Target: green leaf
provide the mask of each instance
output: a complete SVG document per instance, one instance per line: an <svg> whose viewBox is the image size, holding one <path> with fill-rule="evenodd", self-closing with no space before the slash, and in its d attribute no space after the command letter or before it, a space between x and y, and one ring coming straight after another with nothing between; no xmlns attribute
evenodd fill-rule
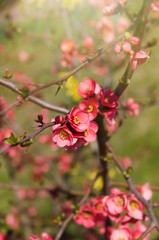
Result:
<svg viewBox="0 0 159 240"><path fill-rule="evenodd" d="M5 144L9 144L16 145L18 143L19 139L20 138L15 137L13 133L11 131L10 137L8 138L3 139L3 141Z"/></svg>

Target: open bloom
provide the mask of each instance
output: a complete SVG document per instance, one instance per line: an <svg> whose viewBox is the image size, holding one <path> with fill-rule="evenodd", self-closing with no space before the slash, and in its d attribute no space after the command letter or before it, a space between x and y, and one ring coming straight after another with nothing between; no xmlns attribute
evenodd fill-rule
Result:
<svg viewBox="0 0 159 240"><path fill-rule="evenodd" d="M89 128L84 131L83 134L84 136L84 140L87 142L82 144L84 145L86 145L90 142L91 142L95 141L97 137L96 133L98 130L98 126L96 122L91 121L90 124Z"/></svg>
<svg viewBox="0 0 159 240"><path fill-rule="evenodd" d="M68 121L72 128L78 132L82 132L89 128L90 122L88 113L85 111L79 110L79 108L78 107L74 107L71 112L71 113L67 115L67 117Z"/></svg>
<svg viewBox="0 0 159 240"><path fill-rule="evenodd" d="M78 93L81 97L86 98L94 95L94 91L95 91L96 84L94 80L90 78L87 78L85 81L80 83L79 86Z"/></svg>
<svg viewBox="0 0 159 240"><path fill-rule="evenodd" d="M96 223L95 225L95 218L92 212L90 207L86 204L83 204L79 211L78 217L77 215L76 217L75 215L74 220L77 224L82 225L86 228L91 228L95 227Z"/></svg>
<svg viewBox="0 0 159 240"><path fill-rule="evenodd" d="M66 125L66 124L62 126L59 124L55 124L57 125L54 125L52 129L53 135L53 137L52 138L55 143L60 147L69 146L73 144L78 140L74 138L72 133L68 128Z"/></svg>
<svg viewBox="0 0 159 240"><path fill-rule="evenodd" d="M108 89L104 91L102 91L100 92L100 96L101 104L104 106L111 108L116 108L118 104L117 101L118 101L118 97L116 96L114 92L109 89Z"/></svg>
<svg viewBox="0 0 159 240"><path fill-rule="evenodd" d="M113 194L112 196L108 196L107 200L106 198L105 206L108 212L108 214L113 215L118 215L124 211L126 207L126 195L121 191L117 189L111 189L111 191Z"/></svg>
<svg viewBox="0 0 159 240"><path fill-rule="evenodd" d="M96 118L98 111L99 103L97 99L95 98L90 98L87 100L83 100L85 101L80 102L79 107L80 110L85 110L89 115L89 119L92 120Z"/></svg>
<svg viewBox="0 0 159 240"><path fill-rule="evenodd" d="M132 55L130 55L130 61L131 67L133 71L136 70L137 66L143 64L149 57L149 56L146 52L142 51L138 51L136 52Z"/></svg>
<svg viewBox="0 0 159 240"><path fill-rule="evenodd" d="M142 203L133 195L128 199L128 202L126 208L128 216L135 219L139 220L143 220L144 216L143 210L144 212L144 207Z"/></svg>
<svg viewBox="0 0 159 240"><path fill-rule="evenodd" d="M125 240L132 240L132 237L130 229L126 227L122 227L113 231L110 237L110 240L122 240L120 239Z"/></svg>
<svg viewBox="0 0 159 240"><path fill-rule="evenodd" d="M63 53L67 53L71 54L75 49L75 45L73 41L69 39L64 40L61 44L61 51L65 52Z"/></svg>

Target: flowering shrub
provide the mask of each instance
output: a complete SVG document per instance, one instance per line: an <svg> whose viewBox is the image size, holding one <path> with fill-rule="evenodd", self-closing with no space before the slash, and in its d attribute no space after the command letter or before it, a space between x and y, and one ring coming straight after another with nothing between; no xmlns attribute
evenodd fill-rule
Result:
<svg viewBox="0 0 159 240"><path fill-rule="evenodd" d="M0 190L5 191L9 190L16 193L2 194L2 207L0 239L59 240L77 239L94 240L104 239L113 240L149 240L151 235L159 230L158 220L154 208L159 206L158 202L152 202L152 190L158 190L157 186L152 186L148 183L141 185L134 184L131 176L133 169L138 170L133 160L136 151L139 159L146 155L150 155L149 145L154 149L158 148L150 142L146 142L146 147L140 155L138 149L141 145L136 141L137 148L133 150L129 158L129 145L134 148L130 142L131 132L138 133L138 129L144 131L143 120L134 128L132 122L142 109L157 103L156 85L147 89L138 83L136 88L130 84L135 71L137 78L146 78L148 64L151 54L151 48L159 43L157 39L151 39L151 34L145 34L158 24L159 1L146 0L139 4L128 0L94 0L80 1L56 0L54 4L50 1L40 0L36 1L30 0L31 8L35 10L36 16L39 22L39 26L44 24L41 14L45 8L49 16L46 29L40 33L27 32L28 26L20 27L26 17L26 12L19 22L14 19L19 16L14 9L4 21L4 26L0 26L3 30L4 39L0 43L0 62L7 66L0 78L0 84L17 94L15 102L10 103L14 97L6 94L6 89L0 98L0 151L6 164L0 170ZM47 90L45 95L43 91L53 85L57 88L55 92ZM120 129L126 121L128 127L122 135ZM62 24L56 28L59 16L62 18ZM52 17L51 10L55 16L54 24L50 25ZM126 157L118 157L116 153L126 153ZM50 49L39 48L41 40L46 43L41 45ZM19 47L15 51L9 49L10 45ZM144 67L146 73L138 76ZM76 20L74 13L83 18ZM55 106L52 102L55 96L57 100ZM126 182L119 181L122 175ZM36 110L35 104L43 109ZM125 144L120 151L122 140ZM25 0L21 6L21 11L24 6ZM124 192L120 187L128 189ZM32 49L27 46L33 44ZM38 81L32 80L34 76ZM115 78L119 78L118 84ZM52 111L58 113L52 115ZM112 137L116 134L116 140ZM38 141L34 140L39 136ZM15 3L14 7L18 9Z"/></svg>

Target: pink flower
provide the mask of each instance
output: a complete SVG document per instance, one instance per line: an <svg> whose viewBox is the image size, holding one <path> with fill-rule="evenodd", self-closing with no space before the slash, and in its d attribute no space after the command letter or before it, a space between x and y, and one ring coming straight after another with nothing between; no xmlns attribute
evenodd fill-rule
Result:
<svg viewBox="0 0 159 240"><path fill-rule="evenodd" d="M59 147L70 146L74 143L75 143L75 138L74 140L72 132L67 128L66 124L62 126L59 124L55 124L57 125L54 125L52 129L53 133L53 137L52 138L54 142L56 142Z"/></svg>
<svg viewBox="0 0 159 240"><path fill-rule="evenodd" d="M73 41L69 39L64 40L61 44L61 51L65 52L63 53L67 53L71 54L75 49L75 45Z"/></svg>
<svg viewBox="0 0 159 240"><path fill-rule="evenodd" d="M79 86L78 93L81 97L86 98L94 95L95 88L96 84L94 80L90 78L87 78L85 81L80 83Z"/></svg>
<svg viewBox="0 0 159 240"><path fill-rule="evenodd" d="M6 240L6 239L5 235L1 232L0 233L0 240Z"/></svg>
<svg viewBox="0 0 159 240"><path fill-rule="evenodd" d="M74 107L71 112L71 113L67 115L67 117L68 121L72 128L78 132L82 132L89 128L90 122L89 118L89 114L85 111L79 110L79 108L78 107Z"/></svg>
<svg viewBox="0 0 159 240"><path fill-rule="evenodd" d="M129 157L125 157L121 159L121 161L125 168L127 168L132 166L132 162L130 158Z"/></svg>
<svg viewBox="0 0 159 240"><path fill-rule="evenodd" d="M106 197L104 196L100 196L102 197L94 198L90 201L91 206L92 204L91 208L93 213L97 218L97 216L101 218L101 221L103 217L105 219L108 215L107 210L105 208L105 202L107 198L107 195Z"/></svg>
<svg viewBox="0 0 159 240"><path fill-rule="evenodd" d="M68 54L70 53L66 53L62 55L61 60L61 65L64 67L70 68L74 66L74 63L72 55Z"/></svg>
<svg viewBox="0 0 159 240"><path fill-rule="evenodd" d="M90 50L91 52L94 48L93 38L89 36L88 36L84 38L84 42L83 43L84 47Z"/></svg>
<svg viewBox="0 0 159 240"><path fill-rule="evenodd" d="M89 128L84 131L83 134L84 136L84 140L87 142L82 144L84 145L86 145L90 142L91 142L95 141L97 137L96 133L98 130L98 126L96 122L91 121L90 124Z"/></svg>
<svg viewBox="0 0 159 240"><path fill-rule="evenodd" d="M151 200L152 196L152 191L150 187L150 185L151 184L147 183L145 184L140 188L138 190L141 194L147 201Z"/></svg>
<svg viewBox="0 0 159 240"><path fill-rule="evenodd" d="M121 191L117 189L111 189L111 191L113 194L113 196L108 196L107 200L106 198L105 206L108 212L108 214L113 215L118 215L124 211L125 210L127 201L126 200L126 195Z"/></svg>
<svg viewBox="0 0 159 240"><path fill-rule="evenodd" d="M108 90L102 91L100 93L100 97L101 103L104 107L105 106L109 108L116 108L118 105L117 100L118 102L118 97L116 96L114 92L109 89Z"/></svg>
<svg viewBox="0 0 159 240"><path fill-rule="evenodd" d="M87 204L83 204L79 211L78 215L74 217L74 220L77 224L82 225L86 228L91 228L95 227L95 220L94 216L91 211L91 209Z"/></svg>
<svg viewBox="0 0 159 240"><path fill-rule="evenodd" d="M102 86L100 84L96 83L95 90L94 92L97 98L99 99L100 98L100 94L101 90L103 90Z"/></svg>
<svg viewBox="0 0 159 240"><path fill-rule="evenodd" d="M132 195L128 200L126 208L128 216L135 219L139 220L143 220L144 216L143 210L144 212L144 207L142 203L134 196Z"/></svg>
<svg viewBox="0 0 159 240"><path fill-rule="evenodd" d="M7 216L6 214L6 219L5 220L7 225L11 227L13 229L18 229L19 227L19 222L16 216L12 214L8 214Z"/></svg>
<svg viewBox="0 0 159 240"><path fill-rule="evenodd" d="M40 240L40 238L38 238L38 237L34 235L30 235L29 238L29 240Z"/></svg>
<svg viewBox="0 0 159 240"><path fill-rule="evenodd" d="M122 45L121 41L120 43L119 41L115 46L114 50L116 54L117 53L120 53Z"/></svg>
<svg viewBox="0 0 159 240"><path fill-rule="evenodd" d="M140 39L137 37L133 36L128 39L132 45L137 46L140 44Z"/></svg>
<svg viewBox="0 0 159 240"><path fill-rule="evenodd" d="M125 41L122 43L122 50L127 53L130 53L132 51L131 44L129 42Z"/></svg>
<svg viewBox="0 0 159 240"><path fill-rule="evenodd" d="M118 2L122 7L126 7L125 6L127 2L127 0L118 0Z"/></svg>
<svg viewBox="0 0 159 240"><path fill-rule="evenodd" d="M61 173L65 173L69 171L71 166L72 159L72 155L70 154L64 154L60 156L58 168Z"/></svg>
<svg viewBox="0 0 159 240"><path fill-rule="evenodd" d="M112 3L111 5L106 6L103 10L103 14L106 16L108 16L114 13L118 5L116 3Z"/></svg>
<svg viewBox="0 0 159 240"><path fill-rule="evenodd" d="M19 52L19 60L22 62L27 62L29 59L29 54L24 50L23 50Z"/></svg>
<svg viewBox="0 0 159 240"><path fill-rule="evenodd" d="M137 67L138 66L144 63L149 57L149 56L146 52L142 51L138 51L136 52L132 55L130 55L130 62L132 70L135 71Z"/></svg>
<svg viewBox="0 0 159 240"><path fill-rule="evenodd" d="M42 240L53 240L53 239L50 235L45 232L41 233L41 236Z"/></svg>
<svg viewBox="0 0 159 240"><path fill-rule="evenodd" d="M118 124L115 122L114 124L110 125L106 123L106 128L108 132L112 133L116 132L116 131L118 128Z"/></svg>
<svg viewBox="0 0 159 240"><path fill-rule="evenodd" d="M139 104L135 103L133 98L129 98L127 102L122 104L123 107L127 109L127 112L130 117L136 116L139 115Z"/></svg>
<svg viewBox="0 0 159 240"><path fill-rule="evenodd" d="M108 109L104 111L101 112L100 110L100 114L102 114L105 118L106 121L109 126L110 124L110 126L115 124L116 123L116 119L118 115L118 109L114 108L115 109L111 108L113 109Z"/></svg>
<svg viewBox="0 0 159 240"><path fill-rule="evenodd" d="M80 110L82 110L86 111L89 115L89 119L92 120L96 118L98 111L99 103L97 99L95 98L90 98L87 100L83 100L85 101L80 102L79 107Z"/></svg>
<svg viewBox="0 0 159 240"><path fill-rule="evenodd" d="M118 229L117 229L113 231L110 237L110 240L121 240L119 239L126 240L132 240L132 237L130 229L126 228L128 227L123 227Z"/></svg>
<svg viewBox="0 0 159 240"><path fill-rule="evenodd" d="M147 229L146 226L145 226L139 221L136 223L135 223L132 229L132 235L133 239L138 239L146 230ZM149 234L143 239L145 240L149 240Z"/></svg>
<svg viewBox="0 0 159 240"><path fill-rule="evenodd" d="M159 13L159 1L153 1L151 4L150 12L151 11L153 13Z"/></svg>

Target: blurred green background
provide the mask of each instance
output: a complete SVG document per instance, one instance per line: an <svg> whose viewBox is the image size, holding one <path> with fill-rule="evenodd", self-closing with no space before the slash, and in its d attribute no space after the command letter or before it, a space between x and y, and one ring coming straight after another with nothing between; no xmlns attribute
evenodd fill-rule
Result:
<svg viewBox="0 0 159 240"><path fill-rule="evenodd" d="M94 6L85 1L63 1L63 2L52 0L27 0L11 1L0 1L0 43L3 49L0 55L0 75L3 77L7 68L15 76L16 73L24 74L28 79L37 84L44 83L57 79L59 76L59 72L67 72L71 70L60 66L61 53L60 46L63 40L68 38L73 40L77 45L79 50L85 36L90 36L93 38L96 50L107 44L103 40L96 32L91 23L94 21L98 22L102 16L102 8ZM139 116L133 118L127 117L120 129L113 135L111 142L117 154L121 157L131 157L133 168L132 178L135 184L143 184L148 182L152 185L159 186L159 130L158 125L159 113L158 102L159 104L158 93L159 69L158 65L159 61L159 48L157 43L152 49L150 59L135 71L132 82L124 94L124 101L130 97L134 97L135 101L141 103ZM86 177L88 182L89 169L94 170L97 164L94 158L90 153L90 146L81 153L81 160L73 162L73 170L65 177L69 183L69 186L75 189L81 189L84 183L84 177ZM7 125L13 129L17 135L21 135L25 132L30 133L34 130L29 127L35 125L34 120L41 108L32 104L26 103L23 105L15 108L15 120L16 124ZM38 93L38 97L48 102L69 108L77 104L67 93L65 85L55 97L58 86L53 86ZM108 75L100 76L93 71L97 62L92 62L89 67L81 70L76 76L78 83L87 77L91 77L103 86L108 79ZM24 157L26 161L32 153L32 158L38 154L53 156L58 154L45 145L40 145L37 139L34 144L24 151ZM109 65L110 63L109 75L114 89L125 69L125 63L120 67L112 67L112 61L108 59L111 55L105 54L101 58ZM3 215L11 208L13 199L13 193L0 189L0 211ZM151 26L149 22L144 42L145 43L154 39L158 40L159 26L157 17L153 18ZM52 200L48 198L35 203L38 207L42 217L53 216L50 212L52 208ZM4 162L6 157L0 156L0 182L5 183L11 183ZM24 174L19 174L16 178L17 184L29 186L32 182L30 178L30 165ZM0 93L10 104L16 100L16 94L3 87L0 87ZM129 1L127 7L133 14L139 11L142 1ZM122 176L117 172L114 166L111 165L113 180L122 180ZM27 61L22 61L19 53L26 52L28 57ZM110 17L116 26L116 24L120 15ZM52 178L48 177L42 185L47 186ZM154 195L154 200L159 202L159 194L157 191ZM57 115L51 111L49 115L49 120ZM144 105L150 102L150 100L154 100L154 104L151 106ZM21 84L16 82L13 77L12 81L21 87ZM56 164L51 167L56 171ZM80 63L76 62L75 67ZM50 130L45 131L50 134ZM78 239L77 235L74 239Z"/></svg>

